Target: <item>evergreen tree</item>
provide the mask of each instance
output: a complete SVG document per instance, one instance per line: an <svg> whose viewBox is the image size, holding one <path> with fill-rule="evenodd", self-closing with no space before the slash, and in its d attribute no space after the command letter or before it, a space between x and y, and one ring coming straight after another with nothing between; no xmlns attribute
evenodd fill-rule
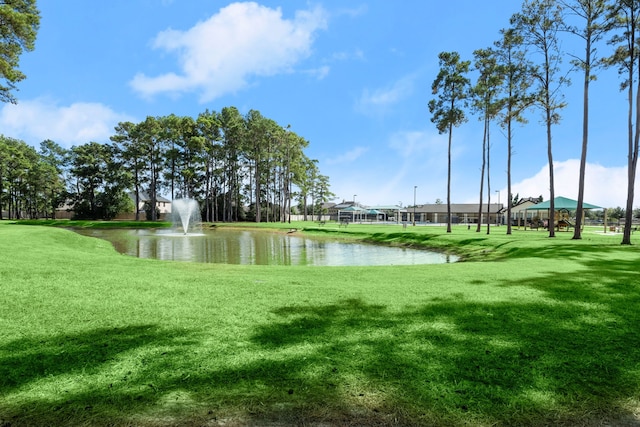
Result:
<svg viewBox="0 0 640 427"><path fill-rule="evenodd" d="M432 85L432 93L439 96L429 102L429 110L432 114L431 120L436 126L440 134L448 133L448 166L447 189L447 232L451 233L451 157L452 135L453 128L458 126L466 121L466 117L463 108L466 104L470 82L466 75L469 71L471 61L461 61L459 54L455 52L442 52L438 55L439 59L440 70Z"/></svg>

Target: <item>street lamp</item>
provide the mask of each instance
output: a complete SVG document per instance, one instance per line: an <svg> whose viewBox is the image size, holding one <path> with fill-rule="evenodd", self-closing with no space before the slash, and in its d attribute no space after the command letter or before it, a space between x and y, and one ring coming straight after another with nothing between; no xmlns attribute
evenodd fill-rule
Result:
<svg viewBox="0 0 640 427"><path fill-rule="evenodd" d="M356 200L356 196L358 195L354 194L353 197L353 203L355 207Z"/></svg>
<svg viewBox="0 0 640 427"><path fill-rule="evenodd" d="M414 186L414 195L413 212L413 226L417 225L416 224L415 217L416 219L416 192L417 186Z"/></svg>

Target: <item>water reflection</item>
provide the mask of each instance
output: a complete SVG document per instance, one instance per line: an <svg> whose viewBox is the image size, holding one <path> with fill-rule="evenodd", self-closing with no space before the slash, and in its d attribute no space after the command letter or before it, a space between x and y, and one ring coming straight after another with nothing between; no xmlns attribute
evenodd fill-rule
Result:
<svg viewBox="0 0 640 427"><path fill-rule="evenodd" d="M78 230L82 234L101 238L111 241L118 252L142 258L210 263L268 265L360 266L432 264L455 262L457 257L428 251L364 244L339 242L334 240L260 231L217 229L196 236L179 234L167 231L142 229L128 230Z"/></svg>

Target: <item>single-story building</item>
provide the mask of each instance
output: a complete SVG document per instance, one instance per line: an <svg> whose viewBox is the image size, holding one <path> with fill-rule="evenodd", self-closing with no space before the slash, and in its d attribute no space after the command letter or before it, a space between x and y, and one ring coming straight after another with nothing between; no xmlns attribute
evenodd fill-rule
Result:
<svg viewBox="0 0 640 427"><path fill-rule="evenodd" d="M488 223L497 224L501 222L503 205L493 203L488 206L485 203L482 207L482 211L479 216L479 204L455 204L451 203L451 222L455 224L467 224ZM414 207L407 207L401 214L401 221L405 222L413 222L415 217L415 223L447 223L447 204L443 203L431 204L418 205Z"/></svg>
<svg viewBox="0 0 640 427"><path fill-rule="evenodd" d="M414 218L417 223L447 223L447 204L428 204L406 207L395 205L366 206L350 201L344 201L340 203L328 206L327 210L330 220L336 221L343 220L351 222L413 222ZM478 222L478 204L451 204L452 223L459 223L470 224ZM502 223L504 205L491 203L489 210L487 214L487 204L483 205L480 217L481 223L486 223L488 217L492 224Z"/></svg>

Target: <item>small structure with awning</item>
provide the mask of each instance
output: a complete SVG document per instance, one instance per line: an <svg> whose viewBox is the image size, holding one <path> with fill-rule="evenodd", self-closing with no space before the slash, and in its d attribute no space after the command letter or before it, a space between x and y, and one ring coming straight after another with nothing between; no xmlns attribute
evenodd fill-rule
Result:
<svg viewBox="0 0 640 427"><path fill-rule="evenodd" d="M353 205L338 211L338 221L342 222L343 221L349 221L354 222L357 220L362 222L363 216L367 214L368 210L356 205Z"/></svg>
<svg viewBox="0 0 640 427"><path fill-rule="evenodd" d="M547 211L547 219L553 218L553 227L559 227L562 222L567 229L573 225L569 216L569 212L577 210L577 201L562 196L554 198L554 211L553 215L549 212L551 205L550 201L545 201L526 207L526 211ZM583 202L583 213L582 224L584 224L584 211L592 209L602 209L604 208L589 203Z"/></svg>

